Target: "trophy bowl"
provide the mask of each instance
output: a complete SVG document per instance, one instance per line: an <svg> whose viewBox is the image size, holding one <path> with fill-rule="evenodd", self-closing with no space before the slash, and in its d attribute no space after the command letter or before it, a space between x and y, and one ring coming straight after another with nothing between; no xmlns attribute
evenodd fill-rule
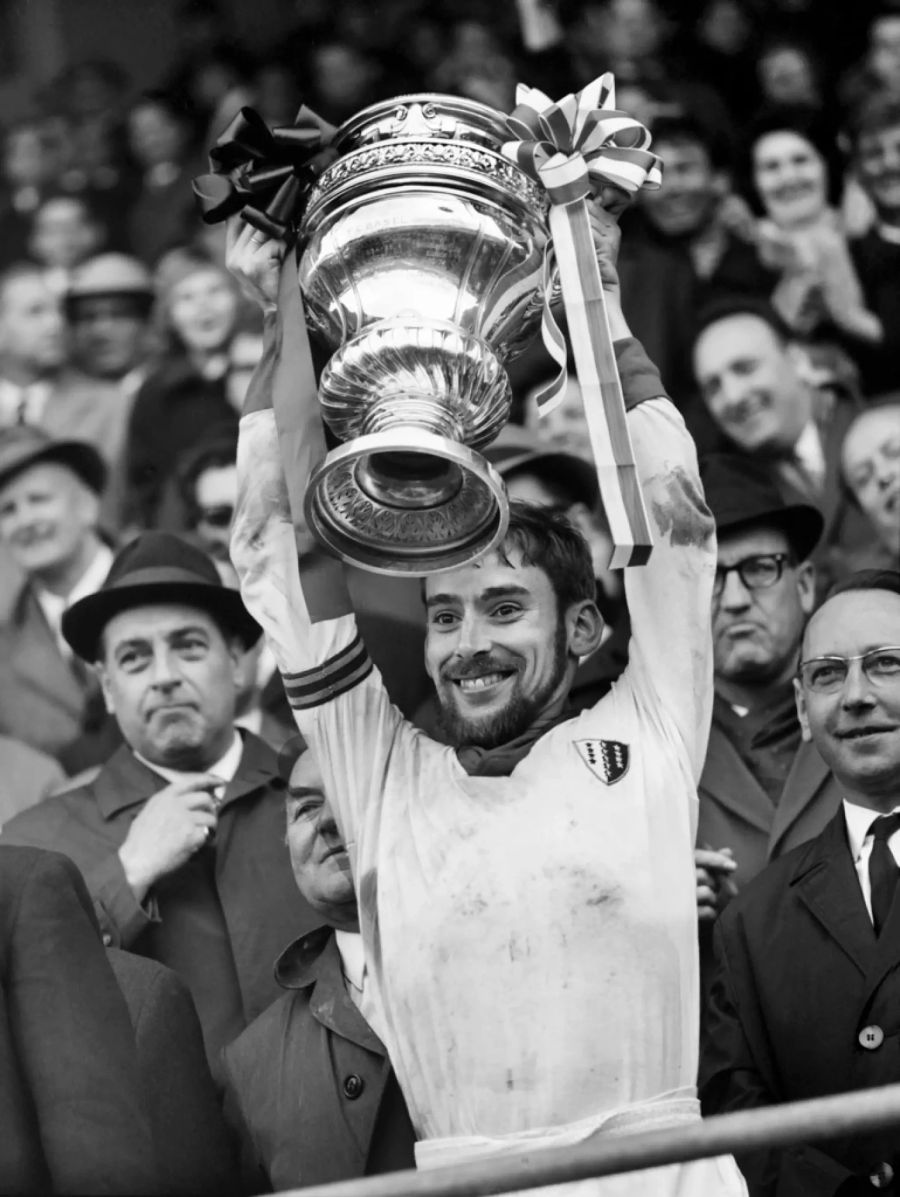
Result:
<svg viewBox="0 0 900 1197"><path fill-rule="evenodd" d="M453 568L478 557L502 540L509 519L503 482L478 451L493 440L508 418L512 395L505 365L529 344L540 326L542 265L548 235L545 197L539 187L500 151L509 134L502 114L480 103L449 96L425 94L395 98L369 107L339 128L334 143L341 156L320 176L305 208L298 245L299 282L309 322L332 352L318 387L323 419L341 445L329 453L313 474L306 496L306 517L317 538L347 561L386 574L428 573Z"/></svg>

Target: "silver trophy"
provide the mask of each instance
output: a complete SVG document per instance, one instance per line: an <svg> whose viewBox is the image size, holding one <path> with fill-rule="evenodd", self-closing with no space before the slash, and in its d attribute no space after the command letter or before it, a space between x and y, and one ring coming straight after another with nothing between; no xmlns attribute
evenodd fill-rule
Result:
<svg viewBox="0 0 900 1197"><path fill-rule="evenodd" d="M526 347L540 326L543 258L548 236L546 194L500 149L510 136L504 115L475 101L422 93L371 105L339 128L334 144L341 155L320 177L305 209L298 248L299 280L309 321L333 351L319 383L323 419L341 444L327 455L312 477L306 497L306 515L315 536L345 560L384 574L428 573L465 564L500 542L509 519L503 482L478 451L492 441L508 418L512 395L505 365Z"/></svg>

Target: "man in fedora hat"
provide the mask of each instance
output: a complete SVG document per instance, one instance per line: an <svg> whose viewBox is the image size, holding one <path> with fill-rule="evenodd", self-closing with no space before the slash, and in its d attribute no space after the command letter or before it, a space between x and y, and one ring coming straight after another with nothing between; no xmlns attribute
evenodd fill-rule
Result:
<svg viewBox="0 0 900 1197"><path fill-rule="evenodd" d="M160 961L179 973L190 989L199 1014L211 1068L216 1069L221 1048L278 995L271 964L285 943L312 925L312 915L296 888L284 842L283 817L284 784L275 753L252 733L237 733L233 725L238 662L243 651L261 635L236 591L224 586L212 562L203 552L171 534L150 531L120 551L103 586L71 607L63 617L62 632L76 655L97 669L107 709L115 716L125 742L91 783L50 799L16 817L3 828L2 841L55 849L69 855L83 872L94 901L105 942Z"/></svg>
<svg viewBox="0 0 900 1197"><path fill-rule="evenodd" d="M815 571L810 559L823 530L823 517L813 505L785 502L761 465L734 454L707 456L702 467L705 494L716 521L718 546L712 617L715 695L711 733L699 786L700 799L697 858L701 922L714 920L719 899L748 882L770 859L819 833L837 808L840 799L830 771L811 743L802 743L792 687L803 631L815 601Z"/></svg>
<svg viewBox="0 0 900 1197"><path fill-rule="evenodd" d="M56 440L36 426L20 425L0 434L0 545L9 563L10 588L4 587L3 611L0 615L0 731L56 757L85 731L96 683L62 636L61 619L67 606L100 587L112 563L113 553L99 533L100 504L107 468L95 448L78 440Z"/></svg>

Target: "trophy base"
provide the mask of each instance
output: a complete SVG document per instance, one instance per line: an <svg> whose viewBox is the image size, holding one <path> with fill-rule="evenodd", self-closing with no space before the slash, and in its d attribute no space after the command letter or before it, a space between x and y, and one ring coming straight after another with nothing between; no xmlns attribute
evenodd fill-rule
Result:
<svg viewBox="0 0 900 1197"><path fill-rule="evenodd" d="M331 451L312 474L305 499L305 515L315 537L341 559L372 572L395 576L432 574L466 565L500 543L508 525L508 506L504 484L494 469L478 453L452 439L417 428L406 427L364 435Z"/></svg>

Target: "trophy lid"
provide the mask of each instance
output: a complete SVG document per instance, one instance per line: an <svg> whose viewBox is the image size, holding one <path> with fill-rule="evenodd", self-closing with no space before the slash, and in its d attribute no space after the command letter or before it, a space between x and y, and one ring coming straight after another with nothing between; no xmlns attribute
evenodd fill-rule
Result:
<svg viewBox="0 0 900 1197"><path fill-rule="evenodd" d="M469 141L497 151L511 136L503 113L480 102L461 97L437 93L416 93L396 97L373 104L347 120L337 131L333 144L342 153L389 139L411 137Z"/></svg>

